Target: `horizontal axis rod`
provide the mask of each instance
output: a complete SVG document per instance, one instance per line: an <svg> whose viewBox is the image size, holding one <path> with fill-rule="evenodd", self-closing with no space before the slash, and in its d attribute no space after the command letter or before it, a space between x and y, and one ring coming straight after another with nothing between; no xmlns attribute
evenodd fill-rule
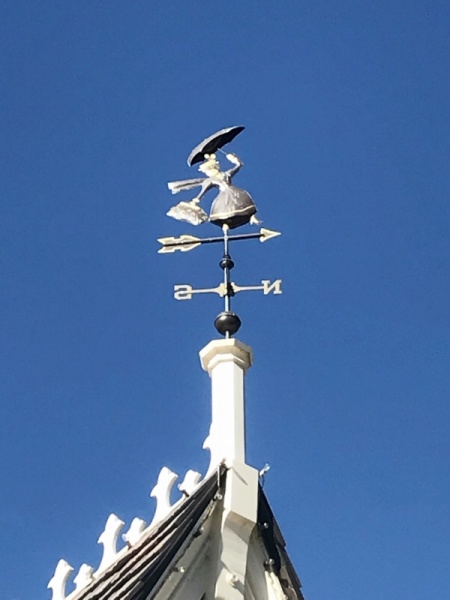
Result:
<svg viewBox="0 0 450 600"><path fill-rule="evenodd" d="M257 238L261 237L263 234L259 232L258 233L244 234L232 236L228 236L228 240L239 240ZM211 237L207 238L198 238L194 243L201 244L206 244L222 242L224 241L224 237ZM164 245L167 247L176 246L180 246L189 245L193 243L193 240L184 240L178 242L168 243Z"/></svg>

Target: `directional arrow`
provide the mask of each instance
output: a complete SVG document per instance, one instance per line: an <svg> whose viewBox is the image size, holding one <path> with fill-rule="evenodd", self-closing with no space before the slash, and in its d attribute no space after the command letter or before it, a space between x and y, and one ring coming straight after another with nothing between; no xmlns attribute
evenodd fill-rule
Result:
<svg viewBox="0 0 450 600"><path fill-rule="evenodd" d="M162 246L158 251L160 253L172 253L178 250L184 252L191 250L200 245L214 243L223 242L225 238L221 236L220 237L200 238L188 234L184 234L177 238L171 237L160 238L156 241L161 242ZM228 236L228 241L236 241L248 239L258 239L263 242L278 236L282 233L265 228L261 228L259 232L256 233Z"/></svg>
<svg viewBox="0 0 450 600"><path fill-rule="evenodd" d="M178 300L191 300L193 294L215 293L223 297L228 295L233 296L238 292L249 291L263 291L264 295L268 295L272 292L276 295L282 294L281 286L282 280L277 278L272 284L270 280L262 280L261 285L249 286L240 286L232 282L229 285L230 287L227 292L227 287L225 283L222 283L214 288L206 288L194 289L190 284L180 284L174 286L174 298Z"/></svg>

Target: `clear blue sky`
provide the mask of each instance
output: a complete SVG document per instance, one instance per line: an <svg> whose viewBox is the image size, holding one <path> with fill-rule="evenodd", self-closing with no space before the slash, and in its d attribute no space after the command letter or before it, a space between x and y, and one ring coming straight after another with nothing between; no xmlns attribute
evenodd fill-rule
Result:
<svg viewBox="0 0 450 600"><path fill-rule="evenodd" d="M215 295L178 303L171 295L174 282L213 287L220 282L219 248L205 247L183 255L157 255L156 237L200 231L164 216L173 201L165 182L194 175L184 162L192 146L211 132L236 123L247 126L232 148L246 163L236 182L252 192L265 226L283 231L283 236L263 246L256 242L235 247L235 281L247 284L280 277L284 282L284 296L239 295L234 306L244 322L239 337L254 348L255 364L249 373L247 389L249 461L256 466L271 464L265 487L284 533L308 600L448 599L450 586L449 370L450 146L450 4L444 0L236 1L209 3L97 0L71 2L3 0L0 27L1 93L1 218L0 527L0 600L33 600L50 597L45 588L59 557L78 567L83 561L97 566L101 553L96 541L110 511L128 522L135 516L151 520L154 501L147 497L163 464L181 475L190 467L204 472L209 458L201 448L210 423L209 378L200 369L197 353L215 334L212 323L221 303ZM216 233L211 224L201 231Z"/></svg>

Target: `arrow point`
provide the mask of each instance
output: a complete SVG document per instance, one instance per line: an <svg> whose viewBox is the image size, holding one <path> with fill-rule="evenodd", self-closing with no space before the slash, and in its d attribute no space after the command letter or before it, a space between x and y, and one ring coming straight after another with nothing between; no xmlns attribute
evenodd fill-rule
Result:
<svg viewBox="0 0 450 600"><path fill-rule="evenodd" d="M262 243L280 235L281 235L281 232L275 231L268 229L265 228L261 228L260 233L261 233L260 242Z"/></svg>

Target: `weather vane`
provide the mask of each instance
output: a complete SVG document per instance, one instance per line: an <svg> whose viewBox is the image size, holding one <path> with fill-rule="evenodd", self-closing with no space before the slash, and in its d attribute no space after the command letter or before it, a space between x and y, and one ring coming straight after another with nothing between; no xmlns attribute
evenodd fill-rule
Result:
<svg viewBox="0 0 450 600"><path fill-rule="evenodd" d="M224 298L224 309L216 318L214 323L218 332L227 338L233 335L239 330L241 322L237 314L231 311L231 298L241 291L262 291L266 295L270 293L281 294L281 279L277 279L272 284L270 280L262 280L260 285L238 285L230 280L230 272L234 265L229 249L231 242L258 238L262 243L281 234L261 227L259 232L233 235L229 231L247 224L258 225L262 224L256 217L256 205L248 192L233 185L232 180L244 164L235 154L223 152L222 148L244 130L244 126L234 126L219 131L205 139L192 150L187 160L189 167L201 162L198 169L205 177L169 182L168 187L174 194L199 187L201 191L190 201L182 201L170 208L167 215L175 219L199 226L207 221L222 228L222 236L202 238L187 234L177 237L167 237L157 239L163 246L157 251L161 253L186 252L204 244L223 243L223 256L219 264L224 274L223 282L213 288L194 289L190 284L174 285L174 297L178 300L190 300L194 294L215 293ZM211 188L217 188L218 192L211 205L209 215L199 206L203 197ZM216 156L217 151L222 152L233 167L223 172Z"/></svg>

